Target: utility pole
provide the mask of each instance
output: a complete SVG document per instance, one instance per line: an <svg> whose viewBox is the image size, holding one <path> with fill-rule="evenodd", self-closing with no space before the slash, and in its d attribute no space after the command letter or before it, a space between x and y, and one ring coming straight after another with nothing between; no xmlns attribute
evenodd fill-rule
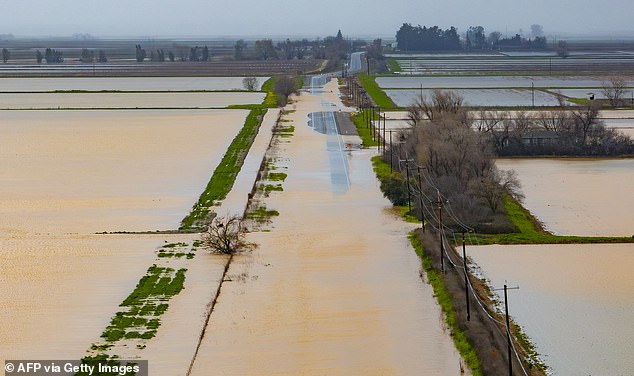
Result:
<svg viewBox="0 0 634 376"><path fill-rule="evenodd" d="M534 86L534 82L532 82L531 85L532 102L532 106L534 109L535 105L535 99Z"/></svg>
<svg viewBox="0 0 634 376"><path fill-rule="evenodd" d="M407 157L407 153L406 155L406 176L407 180L408 200L408 209L411 213L411 192L410 185L409 166L409 160Z"/></svg>
<svg viewBox="0 0 634 376"><path fill-rule="evenodd" d="M507 332L507 349L508 363L509 376L512 376L512 340L511 335L510 322L508 310L508 301L507 290L518 289L520 288L518 286L514 287L507 287L507 284L505 283L502 289L494 289L494 291L504 290L505 317Z"/></svg>
<svg viewBox="0 0 634 376"><path fill-rule="evenodd" d="M384 116L383 131L383 153L385 153L386 143L385 145L386 139L386 122L387 114L388 113L384 112Z"/></svg>
<svg viewBox="0 0 634 376"><path fill-rule="evenodd" d="M367 70L367 74L370 75L370 60L369 55L370 54L366 53L366 58Z"/></svg>
<svg viewBox="0 0 634 376"><path fill-rule="evenodd" d="M469 296L468 275L467 262L466 253L465 238L465 234L463 231L462 236L462 244L463 262L465 281L465 297L466 301L467 317L467 321L470 321L470 307Z"/></svg>
<svg viewBox="0 0 634 376"><path fill-rule="evenodd" d="M440 245L441 267L441 272L445 273L444 272L444 255L443 232L442 209L442 203L441 196L439 190L437 190L437 197L439 225L439 237Z"/></svg>
<svg viewBox="0 0 634 376"><path fill-rule="evenodd" d="M420 193L419 191L419 199L420 211L421 215L422 229L423 233L425 233L425 221L424 208L423 193L422 176L421 171L421 167L417 165L418 179Z"/></svg>

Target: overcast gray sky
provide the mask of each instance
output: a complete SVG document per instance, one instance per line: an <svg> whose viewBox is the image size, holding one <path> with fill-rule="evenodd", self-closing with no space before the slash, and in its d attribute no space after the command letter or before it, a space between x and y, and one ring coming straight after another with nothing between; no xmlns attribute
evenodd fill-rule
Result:
<svg viewBox="0 0 634 376"><path fill-rule="evenodd" d="M470 25L483 25L488 32L495 30L512 34L521 28L528 32L532 23L543 24L546 34L619 32L619 36L633 31L634 0L394 0L377 2L357 0L286 1L280 0L233 0L229 1L201 0L0 0L0 34L12 33L17 36L69 36L75 33L89 33L95 36L220 36L250 35L257 36L334 35L340 27L345 35L376 35L393 36L403 22L425 25L437 25L444 28L454 25L462 32Z"/></svg>

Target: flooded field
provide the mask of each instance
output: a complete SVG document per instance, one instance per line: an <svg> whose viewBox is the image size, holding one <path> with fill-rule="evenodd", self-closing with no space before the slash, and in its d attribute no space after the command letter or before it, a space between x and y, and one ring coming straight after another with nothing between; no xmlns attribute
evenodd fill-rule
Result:
<svg viewBox="0 0 634 376"><path fill-rule="evenodd" d="M105 111L4 111L0 135L0 330L0 357L7 358L73 359L81 357L92 342L97 340L121 301L128 295L155 258L155 249L166 242L182 238L166 235L90 235L102 231L138 231L175 229L196 200L232 139L242 126L247 110L171 110Z"/></svg>
<svg viewBox="0 0 634 376"><path fill-rule="evenodd" d="M3 234L22 233L89 233L103 231L138 231L174 229L198 197L230 142L243 124L247 110L199 110L195 111L175 110L144 111L12 111L3 113L3 125L0 129L2 144L0 151L0 230Z"/></svg>
<svg viewBox="0 0 634 376"><path fill-rule="evenodd" d="M230 281L224 285L193 369L193 375L220 374L262 374L273 375L324 374L350 375L357 374L393 374L458 375L460 361L448 334L443 330L440 310L436 304L430 286L422 282L419 276L420 262L405 238L409 226L400 221L382 195L368 159L375 154L369 150L349 153L333 147L330 134L319 133L307 125L308 114L332 110L332 103L337 103L336 88L331 83L322 97L304 94L293 107L296 111L288 116L296 131L288 144L282 144L274 163L288 175L281 192L274 192L265 201L267 208L279 211L280 216L273 219L271 231L251 234L250 239L261 245L254 253L237 257L229 270ZM332 174L331 155L344 156L348 167L344 172L350 180L346 189L341 189L342 180Z"/></svg>
<svg viewBox="0 0 634 376"><path fill-rule="evenodd" d="M461 88L530 88L533 83L537 89L538 88L600 88L605 78L603 77L556 76L552 77L546 76L456 76L452 77L377 77L376 81L379 86L383 88L404 89L420 89L421 84L423 88L440 88L444 89ZM634 81L630 80L628 84L634 87ZM596 92L602 91L599 89Z"/></svg>
<svg viewBox="0 0 634 376"><path fill-rule="evenodd" d="M245 93L239 92L220 92L198 93L179 92L173 93L125 93L24 93L14 94L0 93L0 109L79 109L102 108L111 109L126 108L223 108L233 104L250 104L261 103L266 93L254 92Z"/></svg>
<svg viewBox="0 0 634 376"><path fill-rule="evenodd" d="M83 356L91 343L97 340L121 301L130 293L155 256L153 250L162 244L167 238L163 236L89 235L54 235L42 234L23 236L1 232L0 240L0 360L29 358L36 359L77 359ZM79 222L81 218L74 218Z"/></svg>
<svg viewBox="0 0 634 376"><path fill-rule="evenodd" d="M519 246L489 246L471 247L467 250L471 258L479 265L494 287L500 288L507 280L510 286L519 285L520 289L509 292L509 312L537 345L537 349L551 369L554 375L634 375L634 350L632 346L634 313L634 279L630 270L634 262L634 244L612 244L608 245L541 245Z"/></svg>
<svg viewBox="0 0 634 376"><path fill-rule="evenodd" d="M583 73L596 75L599 71L607 74L631 71L634 66L634 55L624 54L616 56L575 56L564 59L557 57L513 57L497 56L470 58L458 58L454 57L440 58L426 58L418 59L396 58L402 70L396 73L407 75L427 74L431 75L460 74L475 74L480 75L485 73L516 72L536 72L552 74L557 74L563 72L567 74L579 74Z"/></svg>
<svg viewBox="0 0 634 376"><path fill-rule="evenodd" d="M629 270L634 263L634 244L574 244L570 245L531 245L470 247L468 252L494 287L501 287L507 280L510 286L519 285L520 289L510 293L510 313L532 339L555 375L628 375L634 373L634 353L632 349L634 310L634 281ZM634 202L631 198L634 190L634 159L505 159L497 161L499 168L516 170L526 195L525 206L553 232L568 235L603 235L630 236L634 234Z"/></svg>
<svg viewBox="0 0 634 376"><path fill-rule="evenodd" d="M510 89L458 89L453 91L462 96L466 105L471 106L505 106L509 107L516 106L532 106L532 94L530 89L526 90ZM421 90L409 89L401 89L399 90L385 90L386 94L400 107L406 107L410 105L420 96ZM535 106L553 106L558 104L556 96L540 91L534 90L535 102ZM433 90L423 89L423 95L429 97L433 94Z"/></svg>
<svg viewBox="0 0 634 376"><path fill-rule="evenodd" d="M634 191L634 159L562 159L550 158L548 159L499 159L496 164L502 169L512 169L516 171L522 184L523 191L526 195L525 206L544 223L547 229L557 234L565 235L612 236L634 236L634 201L631 196Z"/></svg>
<svg viewBox="0 0 634 376"><path fill-rule="evenodd" d="M82 78L65 77L61 78L0 78L0 92L38 92L78 90L87 91L185 91L204 90L208 91L217 90L243 90L243 77L90 77ZM257 89L259 90L261 86L269 77L257 77L258 81Z"/></svg>

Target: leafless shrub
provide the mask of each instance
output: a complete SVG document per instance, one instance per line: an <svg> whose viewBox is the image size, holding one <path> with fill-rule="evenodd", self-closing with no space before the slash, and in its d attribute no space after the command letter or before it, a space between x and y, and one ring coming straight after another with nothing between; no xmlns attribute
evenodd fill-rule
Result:
<svg viewBox="0 0 634 376"><path fill-rule="evenodd" d="M258 81L256 77L245 77L243 80L243 85L244 89L250 91L254 91L257 89Z"/></svg>
<svg viewBox="0 0 634 376"><path fill-rule="evenodd" d="M237 216L225 216L221 217L216 217L212 222L205 233L203 233L202 238L203 246L215 254L233 254L254 249L256 245L245 240L246 234L246 229L241 218Z"/></svg>

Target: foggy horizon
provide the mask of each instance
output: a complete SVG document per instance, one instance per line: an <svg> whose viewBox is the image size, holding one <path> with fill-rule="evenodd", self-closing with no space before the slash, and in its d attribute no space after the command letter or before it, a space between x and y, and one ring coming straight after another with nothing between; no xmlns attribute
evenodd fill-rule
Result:
<svg viewBox="0 0 634 376"><path fill-rule="evenodd" d="M462 0L457 0L450 4L404 0L399 0L388 7L379 7L356 0L344 4L331 0L323 0L319 6L298 2L291 5L279 0L272 0L266 3L237 0L225 3L188 0L159 5L147 0L138 1L133 4L119 0L98 4L69 0L54 2L38 0L21 2L2 1L2 6L7 17L0 26L0 34L11 34L18 38L52 37L57 38L71 37L75 34L88 34L96 38L236 38L240 37L307 38L334 35L340 28L344 35L351 38L364 37L394 38L396 32L403 23L426 26L438 26L444 29L454 25L461 34L470 26L483 26L486 32L498 31L511 37L522 30L528 37L531 24L542 24L546 37L589 37L634 38L634 29L629 18L634 6L629 0L613 0L609 7L593 0L563 1L553 4L545 0L536 0L529 4L513 4L500 0L490 0L485 4Z"/></svg>

